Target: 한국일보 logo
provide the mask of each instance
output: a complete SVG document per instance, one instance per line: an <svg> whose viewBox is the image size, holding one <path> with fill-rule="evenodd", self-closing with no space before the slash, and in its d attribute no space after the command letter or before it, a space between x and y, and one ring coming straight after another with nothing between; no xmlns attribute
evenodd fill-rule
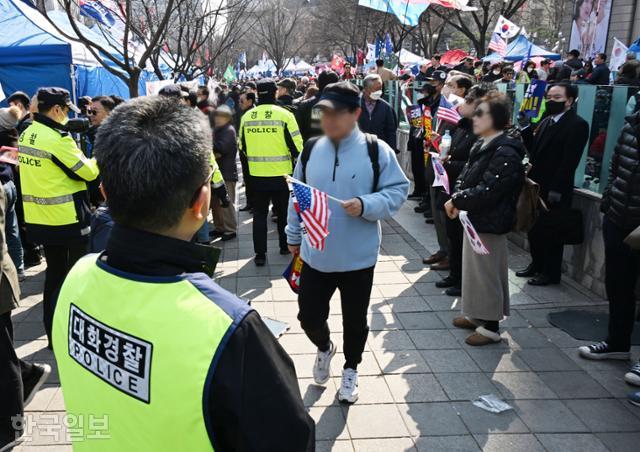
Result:
<svg viewBox="0 0 640 452"><path fill-rule="evenodd" d="M75 304L70 305L68 338L69 354L77 363L96 376L117 389L145 403L150 403L150 367L153 347L151 343L112 328L98 321L81 310Z"/></svg>

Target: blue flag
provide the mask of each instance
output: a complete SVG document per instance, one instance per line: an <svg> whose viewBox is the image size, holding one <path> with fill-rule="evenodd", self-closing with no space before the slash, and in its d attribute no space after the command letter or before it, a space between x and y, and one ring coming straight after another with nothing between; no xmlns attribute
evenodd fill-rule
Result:
<svg viewBox="0 0 640 452"><path fill-rule="evenodd" d="M385 39L385 52L388 56L389 55L393 54L393 44L390 37L389 33L387 33Z"/></svg>
<svg viewBox="0 0 640 452"><path fill-rule="evenodd" d="M383 41L382 40L378 35L376 35L375 48L375 58L379 58L382 52Z"/></svg>
<svg viewBox="0 0 640 452"><path fill-rule="evenodd" d="M428 7L431 2L428 0L359 0L358 5L395 15L402 24L408 26L417 26L421 15Z"/></svg>

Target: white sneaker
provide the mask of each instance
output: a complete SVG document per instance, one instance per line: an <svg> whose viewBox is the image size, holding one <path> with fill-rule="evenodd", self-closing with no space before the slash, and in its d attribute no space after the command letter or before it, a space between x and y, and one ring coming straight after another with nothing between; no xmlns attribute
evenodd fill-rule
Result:
<svg viewBox="0 0 640 452"><path fill-rule="evenodd" d="M338 400L341 402L354 403L358 400L359 396L358 381L358 374L356 370L349 368L343 370L342 382L338 394Z"/></svg>
<svg viewBox="0 0 640 452"><path fill-rule="evenodd" d="M315 383L321 385L327 383L330 377L330 363L336 352L336 346L331 341L329 350L323 352L319 350L317 352L317 356L315 364L313 370L313 375Z"/></svg>

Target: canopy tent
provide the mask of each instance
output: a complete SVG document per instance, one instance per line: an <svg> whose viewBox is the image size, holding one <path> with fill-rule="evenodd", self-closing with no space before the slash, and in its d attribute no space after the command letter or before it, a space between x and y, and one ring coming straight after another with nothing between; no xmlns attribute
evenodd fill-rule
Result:
<svg viewBox="0 0 640 452"><path fill-rule="evenodd" d="M403 48L398 52L396 54L400 63L405 66L410 66L416 64L420 64L427 61L425 57L415 54Z"/></svg>
<svg viewBox="0 0 640 452"><path fill-rule="evenodd" d="M534 44L522 35L518 35L512 42L508 44L507 51L505 56L501 56L496 53L495 52L483 58L483 61L489 61L493 62L502 60L509 61L519 61L524 59L528 56L545 58L553 60L558 60L561 58L561 54L554 53Z"/></svg>
<svg viewBox="0 0 640 452"><path fill-rule="evenodd" d="M303 60L300 60L296 65L296 71L302 73L312 71L314 70L314 67L308 63Z"/></svg>
<svg viewBox="0 0 640 452"><path fill-rule="evenodd" d="M640 53L640 36L637 40L632 43L628 49L629 51L633 51L639 53Z"/></svg>

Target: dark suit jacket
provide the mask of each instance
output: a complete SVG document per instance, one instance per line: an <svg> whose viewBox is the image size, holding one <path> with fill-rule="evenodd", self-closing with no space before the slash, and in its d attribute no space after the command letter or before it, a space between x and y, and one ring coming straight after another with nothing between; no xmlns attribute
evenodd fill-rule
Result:
<svg viewBox="0 0 640 452"><path fill-rule="evenodd" d="M18 302L20 298L20 290L16 268L9 255L5 238L5 219L6 199L3 187L0 184L0 267L1 271L0 280L0 314L4 314L18 306Z"/></svg>
<svg viewBox="0 0 640 452"><path fill-rule="evenodd" d="M557 124L554 124L553 118L549 116L542 121L530 139L525 139L529 154L532 167L528 177L540 184L542 200L548 201L549 192L555 192L561 194L561 200L556 204L566 207L570 206L573 192L575 171L579 163L589 136L589 124L573 110L568 110L560 119Z"/></svg>

